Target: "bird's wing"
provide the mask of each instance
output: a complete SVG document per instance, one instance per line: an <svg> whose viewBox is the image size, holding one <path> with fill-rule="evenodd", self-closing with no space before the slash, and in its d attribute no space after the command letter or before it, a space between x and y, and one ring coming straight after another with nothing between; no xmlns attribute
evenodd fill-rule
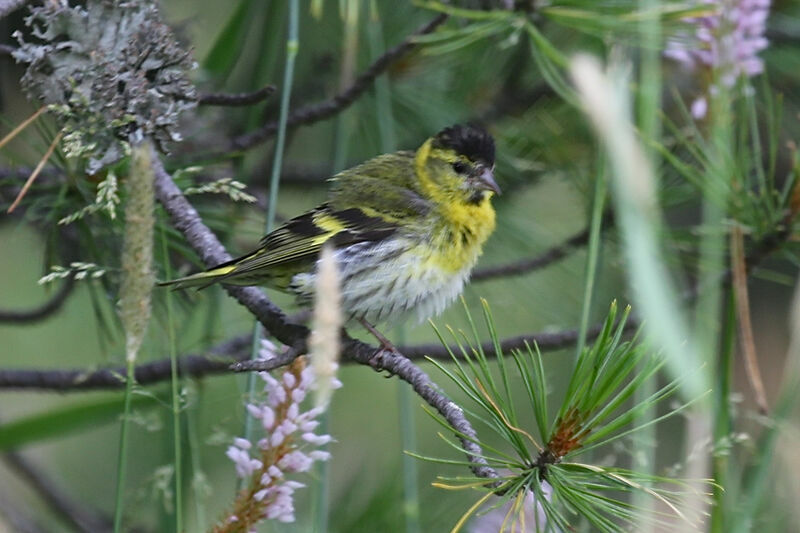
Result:
<svg viewBox="0 0 800 533"><path fill-rule="evenodd" d="M332 186L329 204L339 209L357 206L363 208L368 214L403 223L406 227L421 224L432 209L432 205L419 190L419 181L416 175L414 163L414 152L402 151L375 157L357 166L339 173L332 178Z"/></svg>
<svg viewBox="0 0 800 533"><path fill-rule="evenodd" d="M392 235L398 228L396 224L378 216L370 216L358 207L336 210L326 203L315 209L292 219L263 238L258 249L252 253L231 262L235 267L228 275L233 276L305 260L315 260L322 246L327 243L337 248L361 242L383 240Z"/></svg>

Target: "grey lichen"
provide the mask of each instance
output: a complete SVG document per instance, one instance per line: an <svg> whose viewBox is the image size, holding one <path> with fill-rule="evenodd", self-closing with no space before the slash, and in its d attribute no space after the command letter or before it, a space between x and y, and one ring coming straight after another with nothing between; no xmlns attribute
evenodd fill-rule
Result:
<svg viewBox="0 0 800 533"><path fill-rule="evenodd" d="M46 2L41 6L32 8L26 20L31 36L26 38L20 32L14 33L21 46L12 53L18 62L27 63L28 67L21 81L30 98L41 101L57 116L64 132L64 146L68 156L86 158L86 170L92 174L130 153L130 145L149 136L163 152L168 142L179 141L178 119L181 112L196 105L196 92L186 73L196 66L189 52L178 43L168 26L163 23L154 1L90 0L83 5L70 6L68 0Z"/></svg>

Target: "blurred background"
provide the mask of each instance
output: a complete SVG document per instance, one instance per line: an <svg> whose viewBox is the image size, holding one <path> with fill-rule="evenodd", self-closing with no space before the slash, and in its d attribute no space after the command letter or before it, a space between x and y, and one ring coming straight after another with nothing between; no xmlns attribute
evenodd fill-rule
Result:
<svg viewBox="0 0 800 533"><path fill-rule="evenodd" d="M290 218L325 199L327 177L368 158L393 149L413 149L446 125L471 121L485 124L497 141L497 181L505 194L495 200L499 226L485 248L479 269L536 257L587 229L594 181L603 164L583 113L554 90L526 34L505 30L416 44L352 105L332 118L289 129L278 201L278 216ZM55 266L83 260L107 271L100 279L75 281L56 310L32 321L0 321L0 369L92 369L123 364L124 340L116 314L121 223L95 213L67 226L55 223L93 200L98 179L56 154L13 216L4 212L53 139L54 122L43 118L0 150L0 311L33 309L58 295L64 282L36 283ZM0 388L0 450L20 454L0 463L0 530L15 531L14 514L32 519L44 531L67 531L71 528L20 470L19 459L36 468L60 491L105 517L113 515L121 392L62 392ZM462 458L436 435L442 428L421 409L421 399L400 393L407 385L344 360L328 423L333 457L329 465L330 532L407 531L408 515L402 504L404 460L400 404L409 403L416 440L413 451L429 456ZM192 76L200 91L249 92L271 83L281 88L286 36L286 1L164 0L162 14L199 64ZM202 217L234 255L250 250L262 236L273 140L230 158L204 159L204 155L225 148L229 140L278 117L278 95L247 108L201 107L184 114L181 131L185 141L171 146L168 169L202 166L200 173L183 172L182 186L233 176L259 200L253 204L234 202L223 193L193 196ZM337 2L300 2L300 42L290 107L323 101L345 89L385 50L401 42L437 14L418 3L344 0ZM237 479L224 451L244 425L245 376L218 375L182 381L186 531L202 531L217 519L233 498ZM489 301L500 337L575 329L580 323L587 255L580 237L561 259L520 274L473 281L463 293L468 306L478 315L481 297ZM753 80L758 108L758 130L776 149L763 157L781 187L792 171L792 146L800 136L800 7L794 1L773 1L763 53L766 74ZM168 531L173 517L171 416L166 383L143 388L136 397L129 457L126 517L136 531ZM757 353L769 404L775 406L786 369L790 338L789 317L797 274L797 242L789 241L750 272L750 302ZM178 354L204 354L217 343L252 332L253 318L215 286L201 292L177 293ZM685 288L693 284L700 206L696 189L670 163L657 165L670 267ZM759 501L756 522L774 532L800 529L796 417L790 417L767 470L770 488ZM636 73L642 48L637 30L533 14L538 28L554 47L567 57L578 51L621 56ZM468 491L445 491L430 486L437 476L463 474L462 469L417 461L419 498L418 531L447 531L478 497ZM730 397L737 421L725 452L739 475L749 468L767 422L757 411L741 360L737 355ZM691 163L692 154L672 131L685 131L688 105L703 87L698 75L664 58L662 96L666 148L678 158ZM647 443L631 438L595 457L605 464L631 465L638 450L655 447L656 473L680 472L687 460L681 416L662 422ZM627 305L629 294L617 231L610 215L603 230L590 324L601 321L613 299ZM0 54L0 121L3 135L37 110L19 88L24 67ZM154 312L140 361L161 360L168 356L164 292L154 291ZM574 359L574 346L544 353L553 396L559 399ZM264 526L261 531L308 531L313 515L312 489L298 492L296 525ZM437 341L430 324L409 324L386 333L400 345ZM200 265L176 232L168 229L173 267L188 273ZM15 47L11 33L24 28L25 8L0 18L0 43ZM575 2L554 2L613 16L614 5L637 10L637 2ZM435 323L469 329L463 307L454 304ZM465 399L435 367L422 362L423 369L459 403ZM472 23L453 16L438 32L454 32ZM288 297L270 291L270 298L291 313L294 309ZM768 124L768 105L779 106L778 124ZM466 8L497 8L492 2L460 3ZM372 342L358 327L350 333Z"/></svg>

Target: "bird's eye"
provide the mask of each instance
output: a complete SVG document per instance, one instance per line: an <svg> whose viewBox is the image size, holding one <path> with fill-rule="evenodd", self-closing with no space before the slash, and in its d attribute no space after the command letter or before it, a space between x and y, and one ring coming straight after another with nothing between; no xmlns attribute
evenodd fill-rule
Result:
<svg viewBox="0 0 800 533"><path fill-rule="evenodd" d="M457 161L452 164L452 166L453 170L457 173L461 174L465 173L468 169L468 165L464 163L461 161Z"/></svg>

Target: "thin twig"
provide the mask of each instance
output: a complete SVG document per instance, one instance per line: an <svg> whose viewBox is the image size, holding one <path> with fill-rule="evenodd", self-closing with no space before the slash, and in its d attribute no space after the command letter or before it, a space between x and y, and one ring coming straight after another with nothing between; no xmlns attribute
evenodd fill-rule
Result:
<svg viewBox="0 0 800 533"><path fill-rule="evenodd" d="M127 374L125 366L116 367L99 369L81 369L46 371L21 369L0 370L0 389L18 389L49 390L58 392L115 389L125 388ZM238 336L223 342L209 350L209 355L185 355L178 360L178 376L183 377L201 377L207 375L229 372L230 364L247 357L244 350L249 347L249 336ZM164 382L172 376L169 357L159 360L141 364L136 367L134 372L136 384L143 386Z"/></svg>
<svg viewBox="0 0 800 533"><path fill-rule="evenodd" d="M31 324L36 323L47 318L59 310L63 305L75 287L74 278L74 273L71 273L53 296L43 304L37 307L26 310L0 310L0 323L27 324Z"/></svg>
<svg viewBox="0 0 800 533"><path fill-rule="evenodd" d="M414 37L431 33L449 17L445 14L440 14L393 48L387 51L377 59L345 89L330 99L319 103L307 105L291 112L286 123L289 128L304 124L308 124L328 118L347 108L364 92L369 88L374 80L394 63L415 47ZM265 124L257 130L240 136L232 140L228 151L236 152L248 149L272 137L278 131L278 120L273 120Z"/></svg>
<svg viewBox="0 0 800 533"><path fill-rule="evenodd" d="M4 453L4 460L15 472L29 484L54 511L77 530L83 532L90 533L110 531L110 520L96 511L82 506L76 501L64 490L56 485L54 481L43 471L19 452L12 451Z"/></svg>
<svg viewBox="0 0 800 533"><path fill-rule="evenodd" d="M590 229L586 227L561 243L532 258L517 261L501 265L476 269L471 276L471 281L481 281L498 277L504 277L524 274L534 270L543 268L566 257L577 248L586 245L588 241ZM603 229L607 229L612 218L612 214L609 210L603 217Z"/></svg>
<svg viewBox="0 0 800 533"><path fill-rule="evenodd" d="M0 56L6 56L11 57L13 53L16 48L10 45L2 44L0 44Z"/></svg>
<svg viewBox="0 0 800 533"><path fill-rule="evenodd" d="M730 234L731 245L731 267L735 297L735 302L738 326L742 350L744 356L746 373L754 393L756 404L760 412L765 415L768 413L768 405L764 387L759 368L752 328L747 281L746 262L744 248L744 237L740 225L734 225Z"/></svg>
<svg viewBox="0 0 800 533"><path fill-rule="evenodd" d="M22 200L26 194L28 190L44 167L44 166L52 155L56 147L62 136L63 132L60 131L55 137L44 155L37 165L33 172L29 177L14 201L8 209L6 213L12 213Z"/></svg>
<svg viewBox="0 0 800 533"><path fill-rule="evenodd" d="M197 101L198 105L235 107L252 105L265 100L275 92L276 88L274 85L268 85L258 90L248 93L201 93L198 97Z"/></svg>

